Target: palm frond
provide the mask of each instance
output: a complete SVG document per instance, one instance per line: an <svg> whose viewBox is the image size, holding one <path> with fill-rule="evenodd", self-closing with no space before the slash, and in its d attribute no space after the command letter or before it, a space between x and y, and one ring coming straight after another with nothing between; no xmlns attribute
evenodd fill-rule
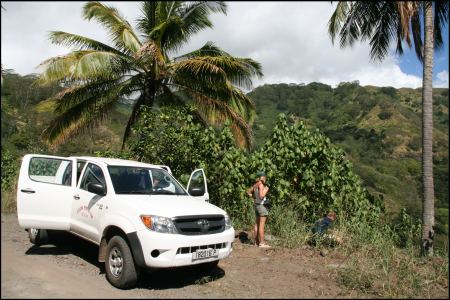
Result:
<svg viewBox="0 0 450 300"><path fill-rule="evenodd" d="M111 39L119 50L125 52L130 55L138 51L141 47L141 43L131 26L119 13L115 8L104 5L97 1L91 1L84 6L83 11L84 18L88 20L94 19L107 28L109 31Z"/></svg>
<svg viewBox="0 0 450 300"><path fill-rule="evenodd" d="M434 25L435 49L439 49L443 46L442 31L443 27L448 23L449 13L449 2L447 1L434 1L434 11L435 9L434 18Z"/></svg>
<svg viewBox="0 0 450 300"><path fill-rule="evenodd" d="M57 147L69 137L80 132L90 124L95 123L102 119L110 110L121 95L132 93L126 81L121 84L116 86L100 96L96 94L74 105L55 118L47 128L43 131L42 136L43 140L51 147Z"/></svg>
<svg viewBox="0 0 450 300"><path fill-rule="evenodd" d="M173 8L171 2L163 3L159 4L158 19L160 22L160 27L151 33L151 37L159 40L161 46L165 52L172 52L180 49L183 44L188 41L191 36L203 29L208 28L212 28L212 24L209 18L210 13L222 12L226 14L226 4L222 1L194 1L190 2L184 3Z"/></svg>
<svg viewBox="0 0 450 300"><path fill-rule="evenodd" d="M253 134L252 129L242 116L237 112L228 104L222 101L212 98L207 97L192 90L184 89L184 92L193 98L196 106L203 118L207 120L209 124L223 126L226 121L230 122L230 128L239 146L249 149L251 147Z"/></svg>
<svg viewBox="0 0 450 300"><path fill-rule="evenodd" d="M390 42L396 40L396 50L398 54L403 54L403 41L411 48L413 39L416 54L419 60L423 62L423 47L422 28L420 16L424 6L432 2L404 1L351 1L349 2L339 2L328 23L328 31L334 44L335 37L340 36L340 47L351 46L355 41L359 40L363 41L369 38L371 47L370 56L372 60L381 60L388 54ZM442 37L442 28L448 21L449 1L433 1L434 9L434 41L437 48L441 47L443 42Z"/></svg>
<svg viewBox="0 0 450 300"><path fill-rule="evenodd" d="M219 67L224 71L226 75L228 80L235 85L248 89L251 89L253 86L251 78L254 77L260 78L263 76L262 72L262 68L260 64L252 59L246 58L240 58L229 56L208 56L201 58L207 62L213 64Z"/></svg>
<svg viewBox="0 0 450 300"><path fill-rule="evenodd" d="M116 53L114 54L121 55L125 55L125 54L114 48L105 44L89 38L82 36L61 31L51 31L49 34L49 39L53 44L76 48L76 50L95 50Z"/></svg>
<svg viewBox="0 0 450 300"><path fill-rule="evenodd" d="M211 63L199 57L200 58L192 58L168 65L168 69L171 70L174 77L180 76L189 77L195 77L196 80L201 80L206 84L218 86L222 86L227 83L227 78L226 74L223 69L218 66Z"/></svg>
<svg viewBox="0 0 450 300"><path fill-rule="evenodd" d="M414 1L396 1L396 10L399 16L399 24L397 25L401 30L401 39L406 41L410 48L411 47L410 30L409 26L412 18L417 12L419 8L419 3Z"/></svg>
<svg viewBox="0 0 450 300"><path fill-rule="evenodd" d="M174 58L173 59L174 62L180 61L186 59L198 57L209 56L229 56L231 55L224 51L220 48L214 45L214 43L209 41L205 45L198 49L193 51Z"/></svg>
<svg viewBox="0 0 450 300"><path fill-rule="evenodd" d="M247 96L240 90L236 88L233 88L232 95L231 103L231 107L236 111L242 116L243 116L244 120L251 125L253 122L256 114L255 111L255 104L252 99Z"/></svg>
<svg viewBox="0 0 450 300"><path fill-rule="evenodd" d="M411 21L411 28L413 36L414 46L414 50L415 48L416 55L420 62L423 62L423 46L422 31L422 27L419 14L418 13L414 15L413 14Z"/></svg>
<svg viewBox="0 0 450 300"><path fill-rule="evenodd" d="M370 52L370 56L372 60L382 60L388 53L391 40L397 36L397 31L394 26L396 19L396 15L395 10L392 10L392 6L390 2L385 2L381 8L380 15L379 19L375 25L375 32L370 41L371 50Z"/></svg>
<svg viewBox="0 0 450 300"><path fill-rule="evenodd" d="M68 55L55 57L48 59L41 63L38 67L44 69L37 82L43 85L60 81L75 81L86 80L92 78L109 78L118 76L129 71L129 64L125 63L122 56L111 52L92 50L80 50L71 52Z"/></svg>
<svg viewBox="0 0 450 300"><path fill-rule="evenodd" d="M346 1L340 1L337 5L337 6L330 19L328 23L328 32L331 37L333 45L336 36L341 29L342 28L342 24L347 17L351 3Z"/></svg>
<svg viewBox="0 0 450 300"><path fill-rule="evenodd" d="M54 111L59 114L63 113L72 107L90 98L96 97L101 98L105 94L112 90L123 82L122 78L115 79L111 79L95 80L87 82L81 85L74 85L65 89L49 99L57 102L54 108ZM142 75L138 74L127 80L128 84L128 89L132 88L137 89L141 86L141 76Z"/></svg>
<svg viewBox="0 0 450 300"><path fill-rule="evenodd" d="M137 27L140 32L148 39L149 36L153 29L156 25L156 10L157 2L155 1L143 1L141 7L141 11L143 15L143 16L137 19Z"/></svg>

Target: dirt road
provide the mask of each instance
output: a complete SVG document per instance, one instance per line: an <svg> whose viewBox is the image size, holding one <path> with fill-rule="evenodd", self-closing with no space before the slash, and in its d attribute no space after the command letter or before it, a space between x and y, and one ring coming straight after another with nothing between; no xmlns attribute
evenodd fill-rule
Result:
<svg viewBox="0 0 450 300"><path fill-rule="evenodd" d="M280 248L261 249L246 243L242 235L236 238L233 255L219 263L219 267L207 273L199 273L196 269L185 268L143 273L136 288L129 290L120 290L113 287L106 280L103 265L96 261L98 248L94 245L70 234L62 232L57 234L50 244L37 247L29 242L27 233L18 226L17 218L15 214L1 215L1 298L156 298L337 298L361 296L341 290L336 280L335 269L344 259L333 253L325 257L321 257L318 251L313 249L298 249L292 250Z"/></svg>

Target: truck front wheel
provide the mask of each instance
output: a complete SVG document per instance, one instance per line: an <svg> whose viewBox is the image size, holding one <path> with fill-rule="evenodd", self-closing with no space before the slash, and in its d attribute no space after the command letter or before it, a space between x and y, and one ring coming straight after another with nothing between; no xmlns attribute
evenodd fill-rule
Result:
<svg viewBox="0 0 450 300"><path fill-rule="evenodd" d="M44 229L30 228L28 231L30 242L35 245L40 245L47 242L48 240L48 234L47 230Z"/></svg>
<svg viewBox="0 0 450 300"><path fill-rule="evenodd" d="M109 240L106 251L105 264L105 269L107 278L112 285L116 287L121 289L125 289L133 286L136 284L138 277L138 273L136 267L134 263L133 257L129 247L126 241L120 236L114 236Z"/></svg>

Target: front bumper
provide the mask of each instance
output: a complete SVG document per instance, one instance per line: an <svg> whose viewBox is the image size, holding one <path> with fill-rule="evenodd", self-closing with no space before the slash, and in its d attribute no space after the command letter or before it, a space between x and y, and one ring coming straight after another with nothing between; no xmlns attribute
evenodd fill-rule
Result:
<svg viewBox="0 0 450 300"><path fill-rule="evenodd" d="M146 267L161 268L174 267L192 265L222 259L228 257L232 251L232 243L234 240L235 230L231 228L220 233L200 235L187 235L159 233L144 229L136 232L140 242ZM213 244L218 250L218 257L209 258L197 260L192 260L192 254L188 251L195 251L196 248L208 248Z"/></svg>

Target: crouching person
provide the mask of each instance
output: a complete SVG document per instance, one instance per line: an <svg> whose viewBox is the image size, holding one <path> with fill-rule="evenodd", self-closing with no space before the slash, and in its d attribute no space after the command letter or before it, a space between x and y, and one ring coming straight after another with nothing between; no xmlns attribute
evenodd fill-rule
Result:
<svg viewBox="0 0 450 300"><path fill-rule="evenodd" d="M314 226L312 227L312 231L313 235L311 241L314 246L319 243L331 246L335 246L341 243L342 239L334 232L332 230L333 225L336 220L337 216L335 212L331 211L325 217L315 222Z"/></svg>

